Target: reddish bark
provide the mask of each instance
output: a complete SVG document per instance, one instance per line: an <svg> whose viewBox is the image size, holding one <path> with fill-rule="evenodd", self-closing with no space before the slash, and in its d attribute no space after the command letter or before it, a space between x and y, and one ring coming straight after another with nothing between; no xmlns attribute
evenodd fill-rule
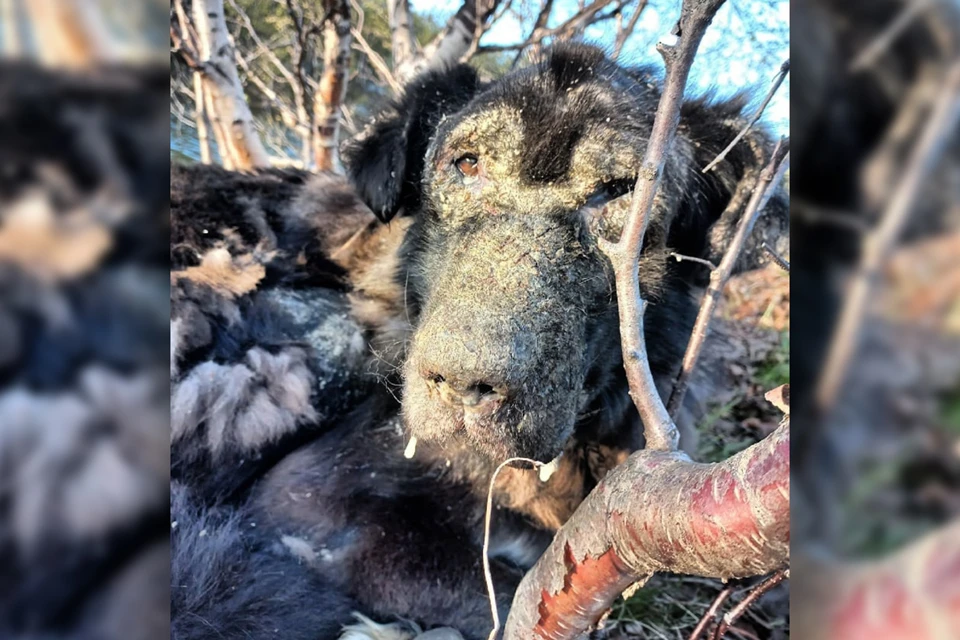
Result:
<svg viewBox="0 0 960 640"><path fill-rule="evenodd" d="M794 620L797 637L812 637L829 640L932 640L957 637L960 626L960 519L885 560L855 564L830 563L801 557L796 563Z"/></svg>
<svg viewBox="0 0 960 640"><path fill-rule="evenodd" d="M632 583L644 581L658 571L722 578L747 577L780 569L789 559L789 427L786 421L770 437L719 464L692 463L683 453L645 450L633 454L625 463L614 469L581 505L519 587L504 632L507 640L540 638L554 640L578 637L584 630L595 624L620 593Z"/></svg>

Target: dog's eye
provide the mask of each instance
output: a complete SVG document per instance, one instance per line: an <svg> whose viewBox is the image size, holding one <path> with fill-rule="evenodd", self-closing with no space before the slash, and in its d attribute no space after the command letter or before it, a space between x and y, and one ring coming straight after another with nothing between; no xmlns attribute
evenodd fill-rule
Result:
<svg viewBox="0 0 960 640"><path fill-rule="evenodd" d="M587 206L599 206L627 194L631 192L635 181L634 179L618 179L600 184L594 192L587 198Z"/></svg>
<svg viewBox="0 0 960 640"><path fill-rule="evenodd" d="M479 172L479 160L477 156L473 154L466 154L454 160L454 165L460 174L464 177L475 177Z"/></svg>

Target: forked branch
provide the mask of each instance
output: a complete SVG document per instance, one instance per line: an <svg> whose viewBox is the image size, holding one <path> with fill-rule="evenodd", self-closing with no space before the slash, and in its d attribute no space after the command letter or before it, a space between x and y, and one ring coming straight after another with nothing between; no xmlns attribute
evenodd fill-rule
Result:
<svg viewBox="0 0 960 640"><path fill-rule="evenodd" d="M666 78L649 140L640 169L627 221L617 244L600 239L600 249L610 259L615 275L620 317L620 327L624 364L631 397L643 420L647 449L667 451L676 449L679 437L677 429L660 399L651 373L643 337L643 316L646 303L640 294L638 273L641 248L663 172L667 155L676 133L686 82L702 37L724 0L687 0L682 4L680 20L674 30L680 36L674 44L662 42L657 45L666 65Z"/></svg>
<svg viewBox="0 0 960 640"><path fill-rule="evenodd" d="M685 0L676 29L677 42L657 45L666 63L666 79L624 229L617 243L599 239L600 248L610 260L615 274L624 362L631 396L643 421L647 446L608 474L555 536L555 540L518 587L505 628L505 640L574 639L596 624L610 604L630 585L641 584L658 571L724 578L760 575L783 567L789 559L789 423L787 419L772 435L726 461L711 465L694 463L676 450L678 431L657 392L649 366L643 332L644 301L639 286L638 270L641 250L669 150L678 126L685 85L699 42L723 0ZM785 171L786 143L779 145L765 181L771 183ZM768 189L758 188L751 208L761 210Z"/></svg>

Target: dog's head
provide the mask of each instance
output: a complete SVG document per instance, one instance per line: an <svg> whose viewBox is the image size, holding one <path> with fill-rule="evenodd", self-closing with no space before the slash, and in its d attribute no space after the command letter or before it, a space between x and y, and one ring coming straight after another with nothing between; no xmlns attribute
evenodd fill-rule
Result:
<svg viewBox="0 0 960 640"><path fill-rule="evenodd" d="M406 238L399 278L416 325L403 367L403 414L411 434L430 441L461 437L494 460L518 454L546 461L556 456L607 381L621 372L617 311L612 274L595 241L598 233L617 239L627 206L602 208L614 199L626 206L647 143L659 95L653 85L607 60L599 49L578 45L555 49L541 62L484 86L465 65L416 79L407 94L346 151L351 175L362 196L383 221L401 212L416 218ZM666 241L671 222L691 200L705 206L713 195L684 196L693 171L693 142L681 138L671 151L641 267L641 287L653 295L667 277ZM704 224L684 241L686 253L701 252L708 226ZM666 350L675 357L676 345L652 344L655 359ZM696 212L706 221L715 212Z"/></svg>

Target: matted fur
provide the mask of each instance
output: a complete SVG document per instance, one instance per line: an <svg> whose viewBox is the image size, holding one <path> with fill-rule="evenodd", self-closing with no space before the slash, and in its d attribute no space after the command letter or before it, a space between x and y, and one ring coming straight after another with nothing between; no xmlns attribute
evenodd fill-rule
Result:
<svg viewBox="0 0 960 640"><path fill-rule="evenodd" d="M623 222L622 211L596 223L604 205L631 187L660 94L649 72L618 67L595 48L565 44L549 52L543 61L485 85L466 65L421 76L344 151L352 181L369 211L336 178L275 171L243 176L195 168L190 181L175 177L176 201L174 227L195 251L182 251L184 270L201 264L205 252L228 243L239 256L262 244L277 252L254 289L236 297L196 280L181 280L174 294L177 362L173 384L192 405L205 381L222 376L220 395L210 386L206 404L231 408L223 414L193 413L180 447L175 449L175 474L212 501L239 501L283 556L310 567L332 593L346 593L374 623L354 632L368 636L400 617L428 629L451 626L469 640L487 636L490 620L480 560L484 501L492 470L505 456L517 453L546 460L563 451L557 472L544 484L533 470L508 470L496 485L490 558L501 616L506 615L518 580L549 543L554 532L607 472L643 443L640 420L629 398L621 364L616 300L609 266L596 247L596 233L615 234ZM742 101L714 103L704 100L685 105L678 137L668 161L641 263L641 286L650 303L644 323L654 374L663 389L677 370L707 275L701 264L670 260L670 251L711 259L729 234L736 217L721 217L734 191L755 164L755 147L768 144L759 131L708 175L699 172L740 130ZM287 436L239 459L226 479L207 431L232 434L218 442L238 442L243 420L220 420L249 410L255 397L273 397L266 379L248 388L246 354L252 349L287 355L298 347L313 376L311 406L316 415L281 429ZM498 395L492 410L470 414L453 400L471 392ZM310 333L327 316L349 328L338 347ZM478 156L478 178L473 182L457 172L456 162L465 152ZM219 187L217 224L209 223L205 190ZM783 199L773 199L770 228L784 227ZM280 232L289 226L310 230L306 236ZM343 393L323 393L327 380ZM685 409L695 406L698 394L692 390ZM300 269L309 274L309 284L296 280ZM230 383L236 367L242 384Z"/></svg>

